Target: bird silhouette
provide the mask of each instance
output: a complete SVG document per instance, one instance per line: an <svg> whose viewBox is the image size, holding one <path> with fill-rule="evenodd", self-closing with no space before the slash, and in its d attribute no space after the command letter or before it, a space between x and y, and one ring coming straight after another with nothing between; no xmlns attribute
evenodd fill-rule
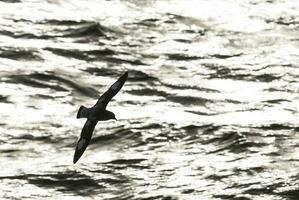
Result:
<svg viewBox="0 0 299 200"><path fill-rule="evenodd" d="M86 149L90 142L95 127L98 121L103 121L111 119L117 120L114 113L110 111L106 110L107 105L112 98L118 93L124 84L127 79L128 75L128 72L126 72L112 85L111 85L109 89L101 96L93 107L89 108L83 107L85 106L80 106L80 107L77 114L77 118L87 118L87 120L84 125L82 129L80 137L77 143L74 156L73 161L74 164L78 161Z"/></svg>

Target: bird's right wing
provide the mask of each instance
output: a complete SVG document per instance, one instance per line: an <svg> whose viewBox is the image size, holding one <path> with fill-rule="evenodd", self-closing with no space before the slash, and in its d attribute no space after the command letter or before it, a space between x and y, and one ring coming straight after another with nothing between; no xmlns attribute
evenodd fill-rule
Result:
<svg viewBox="0 0 299 200"><path fill-rule="evenodd" d="M73 160L74 165L77 162L84 152L88 145L91 139L92 135L92 134L97 123L97 121L91 120L87 120L81 132L80 138L77 143L75 152Z"/></svg>
<svg viewBox="0 0 299 200"><path fill-rule="evenodd" d="M114 84L110 86L110 87L98 100L96 104L101 104L105 109L109 102L120 90L124 84L127 79L128 75L128 72L125 72Z"/></svg>

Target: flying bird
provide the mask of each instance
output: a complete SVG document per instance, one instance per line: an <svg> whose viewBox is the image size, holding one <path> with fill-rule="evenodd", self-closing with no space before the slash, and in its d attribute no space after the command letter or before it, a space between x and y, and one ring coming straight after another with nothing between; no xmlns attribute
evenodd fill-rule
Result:
<svg viewBox="0 0 299 200"><path fill-rule="evenodd" d="M92 135L95 127L98 121L103 121L111 119L117 120L114 113L110 111L106 110L107 105L112 98L118 93L124 84L127 79L128 75L128 72L126 72L112 85L111 85L109 89L101 96L93 107L89 108L83 107L85 106L80 106L80 107L77 114L77 118L87 118L87 120L81 132L81 134L76 146L73 162L75 164L83 154L91 140Z"/></svg>

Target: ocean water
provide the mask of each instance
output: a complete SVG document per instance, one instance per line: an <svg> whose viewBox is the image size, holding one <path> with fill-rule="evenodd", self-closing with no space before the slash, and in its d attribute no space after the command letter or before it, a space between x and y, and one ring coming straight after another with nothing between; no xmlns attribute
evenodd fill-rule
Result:
<svg viewBox="0 0 299 200"><path fill-rule="evenodd" d="M1 0L0 6L0 199L55 199L160 200L299 200L299 192L299 3L294 0L246 0L242 1L226 0L109 0L47 0ZM99 122L95 130L91 143L76 165L72 161L76 143L86 119L75 119L80 105L92 106L100 95L125 71L129 71L129 78L122 89L109 104L107 109L113 111L119 120Z"/></svg>

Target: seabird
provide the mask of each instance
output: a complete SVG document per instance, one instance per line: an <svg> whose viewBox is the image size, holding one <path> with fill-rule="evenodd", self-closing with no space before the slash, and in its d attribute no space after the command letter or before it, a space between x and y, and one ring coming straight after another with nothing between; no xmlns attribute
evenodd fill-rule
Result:
<svg viewBox="0 0 299 200"><path fill-rule="evenodd" d="M98 100L94 106L90 108L87 108L83 106L80 106L80 107L77 114L77 118L87 118L87 120L81 132L81 134L76 146L75 155L74 153L73 163L75 164L79 159L82 155L90 142L94 129L98 121L103 121L111 119L117 120L114 113L110 111L106 110L107 105L112 98L118 93L124 84L127 79L128 75L128 72L125 72Z"/></svg>

